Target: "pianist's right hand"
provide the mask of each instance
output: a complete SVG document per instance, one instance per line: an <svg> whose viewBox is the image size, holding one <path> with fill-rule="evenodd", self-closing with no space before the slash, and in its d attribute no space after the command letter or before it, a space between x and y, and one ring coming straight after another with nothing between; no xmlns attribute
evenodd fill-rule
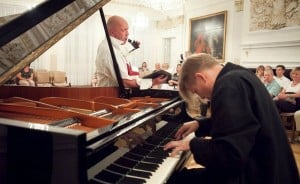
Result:
<svg viewBox="0 0 300 184"><path fill-rule="evenodd" d="M199 123L196 121L189 121L191 122L187 122L182 125L184 126L181 126L177 132L176 131L175 138L176 140L180 140L186 137L191 133L195 132L199 127Z"/></svg>

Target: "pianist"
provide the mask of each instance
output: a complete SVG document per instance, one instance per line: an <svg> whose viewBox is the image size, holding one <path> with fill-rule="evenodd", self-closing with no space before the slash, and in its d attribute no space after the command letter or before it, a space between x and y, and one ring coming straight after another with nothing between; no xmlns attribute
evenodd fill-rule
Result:
<svg viewBox="0 0 300 184"><path fill-rule="evenodd" d="M179 88L181 95L185 98L189 98L189 93L195 93L202 97L210 99L211 105L211 114L210 118L200 120L187 123L180 128L175 135L176 141L171 141L165 145L165 150L172 149L171 155L176 155L179 151L190 150L194 157L195 161L205 167L196 169L184 169L170 178L169 183L175 184L192 181L188 183L214 184L275 184L280 183L299 184L299 179L298 172L296 163L284 129L281 124L280 118L276 108L266 89L258 78L246 69L231 63L221 66L214 58L207 54L199 54L190 56L183 65L179 82ZM196 137L189 139L185 136L195 131Z"/></svg>
<svg viewBox="0 0 300 184"><path fill-rule="evenodd" d="M132 71L131 66L129 61L127 61L126 55L128 54L124 46L128 39L128 25L127 21L123 18L119 16L113 16L108 19L107 24L107 28L112 44L118 65L119 67L120 73L124 87L129 88L139 87L142 89L147 89L155 85L158 85L166 82L167 76L159 76L153 79L143 79L139 78L138 72ZM99 44L96 60L96 70L97 82L98 80L97 86L104 87L113 87L118 86L118 82L116 76L115 71L107 40L105 39ZM138 45L139 47L139 42L136 42Z"/></svg>

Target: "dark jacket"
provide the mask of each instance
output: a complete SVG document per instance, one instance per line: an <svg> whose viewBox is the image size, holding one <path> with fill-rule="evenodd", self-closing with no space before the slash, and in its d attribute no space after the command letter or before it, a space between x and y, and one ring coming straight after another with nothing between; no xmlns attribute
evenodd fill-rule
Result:
<svg viewBox="0 0 300 184"><path fill-rule="evenodd" d="M237 184L298 184L299 177L296 163L284 129L282 126L278 112L270 96L265 87L257 77L246 69L231 63L227 63L223 68L217 78L213 91L211 102L211 118L199 122L200 126L196 134L198 137L193 139L189 145L196 161L206 167L206 179L208 183ZM199 136L209 135L213 139L204 139Z"/></svg>

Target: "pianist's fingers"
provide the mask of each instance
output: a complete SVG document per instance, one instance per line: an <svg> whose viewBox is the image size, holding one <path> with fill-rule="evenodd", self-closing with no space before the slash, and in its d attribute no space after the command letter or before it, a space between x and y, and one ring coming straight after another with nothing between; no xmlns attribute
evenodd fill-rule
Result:
<svg viewBox="0 0 300 184"><path fill-rule="evenodd" d="M187 122L183 124L176 133L175 135L175 139L178 140L182 139L186 137L191 133L196 131L198 129L199 125L197 121L189 121L191 122Z"/></svg>
<svg viewBox="0 0 300 184"><path fill-rule="evenodd" d="M182 140L178 141L171 141L164 146L164 150L167 150L172 149L172 151L170 155L172 157L174 157L178 155L181 151L185 151L190 150L189 144L190 140Z"/></svg>

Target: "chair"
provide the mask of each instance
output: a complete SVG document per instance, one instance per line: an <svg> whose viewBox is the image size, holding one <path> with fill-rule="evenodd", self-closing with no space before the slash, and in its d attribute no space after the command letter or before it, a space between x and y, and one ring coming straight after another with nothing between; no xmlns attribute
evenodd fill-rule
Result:
<svg viewBox="0 0 300 184"><path fill-rule="evenodd" d="M296 132L297 134L300 130L300 110L299 110L294 113L294 117L296 128Z"/></svg>
<svg viewBox="0 0 300 184"><path fill-rule="evenodd" d="M48 87L52 86L51 79L49 71L45 70L37 70L34 72L34 76L35 86Z"/></svg>
<svg viewBox="0 0 300 184"><path fill-rule="evenodd" d="M53 87L54 86L62 87L71 86L70 82L68 85L67 79L66 72L62 71L51 71L51 75Z"/></svg>
<svg viewBox="0 0 300 184"><path fill-rule="evenodd" d="M296 129L296 125L295 118L294 119L295 113L293 112L287 112L283 113L280 113L280 115L282 122L284 126L285 128L286 126L286 131L289 137L289 133L290 135L290 142L293 143L294 143L295 139L295 135L297 131ZM288 121L289 120L291 121Z"/></svg>

